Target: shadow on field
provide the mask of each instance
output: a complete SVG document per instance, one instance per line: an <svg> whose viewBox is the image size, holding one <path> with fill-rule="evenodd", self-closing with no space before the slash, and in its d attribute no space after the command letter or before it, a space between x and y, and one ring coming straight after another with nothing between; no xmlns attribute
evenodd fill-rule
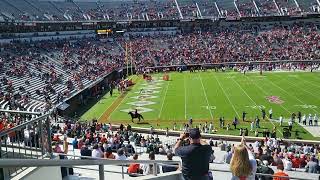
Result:
<svg viewBox="0 0 320 180"><path fill-rule="evenodd" d="M94 97L92 96L88 98L86 104L82 105L79 106L75 112L75 113L68 113L67 116L74 117L74 116L76 113L77 117L81 117L84 114L92 107L96 104L98 103L103 104L105 103L99 101L103 100L108 98L104 97L105 95L109 93L109 90L105 90L105 91L101 93L98 97ZM116 95L115 96L116 98Z"/></svg>
<svg viewBox="0 0 320 180"><path fill-rule="evenodd" d="M147 122L138 122L135 124L142 125L149 125L149 123Z"/></svg>

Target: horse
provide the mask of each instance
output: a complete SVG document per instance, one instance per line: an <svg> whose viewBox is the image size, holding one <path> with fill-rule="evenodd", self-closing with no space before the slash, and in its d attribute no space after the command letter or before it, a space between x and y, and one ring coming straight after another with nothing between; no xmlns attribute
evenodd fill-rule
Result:
<svg viewBox="0 0 320 180"><path fill-rule="evenodd" d="M130 113L132 120L132 122L134 122L133 119L137 118L139 121L139 123L141 119L144 120L143 116L142 115L138 113L128 112L129 115Z"/></svg>

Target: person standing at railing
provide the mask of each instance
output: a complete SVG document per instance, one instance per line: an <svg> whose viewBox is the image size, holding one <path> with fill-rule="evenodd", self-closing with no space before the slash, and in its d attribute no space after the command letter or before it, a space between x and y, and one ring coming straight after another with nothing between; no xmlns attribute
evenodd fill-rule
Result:
<svg viewBox="0 0 320 180"><path fill-rule="evenodd" d="M232 180L253 180L255 179L255 175L257 168L257 163L252 153L249 149L249 147L247 147L246 142L244 137L242 137L242 139L241 144L234 148L234 150L230 165L230 167L232 174L233 175Z"/></svg>
<svg viewBox="0 0 320 180"><path fill-rule="evenodd" d="M193 129L189 129L189 133L185 133L181 134L175 146L175 155L180 156L182 160L182 170L183 178L186 180L207 180L212 179L211 172L209 172L209 161L212 154L212 148L206 142L201 140L201 136L200 131L198 128L191 128ZM188 137L190 140L190 145L184 146L181 145L185 143L183 143Z"/></svg>
<svg viewBox="0 0 320 180"><path fill-rule="evenodd" d="M69 144L67 140L67 136L64 136L63 146L63 150L64 154L68 154L68 148Z"/></svg>
<svg viewBox="0 0 320 180"><path fill-rule="evenodd" d="M177 171L179 167L179 164L170 164L170 166L166 165L162 165L162 169L163 173L175 171ZM173 155L172 153L168 153L167 155L167 159L168 161L172 161ZM177 167L174 167L175 166Z"/></svg>
<svg viewBox="0 0 320 180"><path fill-rule="evenodd" d="M155 168L153 164L143 164L139 167L142 169L144 175L147 175L154 174L154 172L155 170L158 175L160 172L160 166L158 165L157 164ZM149 155L149 160L155 160L155 154L154 152L150 152Z"/></svg>

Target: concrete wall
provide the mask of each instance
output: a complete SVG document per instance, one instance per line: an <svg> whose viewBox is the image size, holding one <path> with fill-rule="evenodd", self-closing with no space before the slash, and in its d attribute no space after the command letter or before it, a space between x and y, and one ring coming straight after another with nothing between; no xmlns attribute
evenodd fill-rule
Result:
<svg viewBox="0 0 320 180"><path fill-rule="evenodd" d="M13 178L14 179L31 180L62 180L60 167L42 167L38 168L29 168L23 172Z"/></svg>

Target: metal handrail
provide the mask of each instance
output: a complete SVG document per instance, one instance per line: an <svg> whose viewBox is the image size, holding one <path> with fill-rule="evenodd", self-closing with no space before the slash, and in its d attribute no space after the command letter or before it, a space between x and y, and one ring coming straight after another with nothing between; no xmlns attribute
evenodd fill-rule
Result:
<svg viewBox="0 0 320 180"><path fill-rule="evenodd" d="M14 110L0 109L0 112L14 113L21 114L30 114L37 115L41 115L41 112L37 112L25 111Z"/></svg>
<svg viewBox="0 0 320 180"><path fill-rule="evenodd" d="M105 170L104 169L104 165L121 165L122 167L122 172L118 172L121 173L123 178L124 178L124 170L123 165L126 164L136 163L143 164L153 164L154 167L157 167L157 164L174 164L179 163L180 166L181 162L180 161L150 160L116 160L104 159L100 159L96 158L98 159L78 159L80 160L68 159L64 160L58 159L0 159L0 168L4 168L4 169L12 167L16 168L17 167L46 167L51 166L66 167L83 166L94 165L98 165L99 169L99 180L103 180L105 179L104 174ZM157 176L157 172L155 169L153 172L153 176ZM86 158L88 157L82 156Z"/></svg>
<svg viewBox="0 0 320 180"><path fill-rule="evenodd" d="M79 159L75 160L71 159L64 160L58 159L0 159L0 166L1 168L14 167L33 167L54 166L80 166L85 165L83 166L92 165L118 165L135 163L142 164L171 164L182 163L179 161L157 160L123 160L101 159Z"/></svg>

